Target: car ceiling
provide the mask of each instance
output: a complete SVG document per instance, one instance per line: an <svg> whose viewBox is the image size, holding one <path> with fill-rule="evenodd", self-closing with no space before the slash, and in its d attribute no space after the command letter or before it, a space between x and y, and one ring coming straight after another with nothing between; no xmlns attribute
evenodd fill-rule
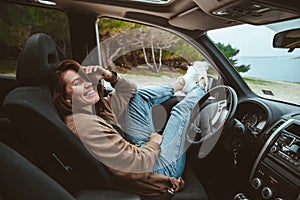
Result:
<svg viewBox="0 0 300 200"><path fill-rule="evenodd" d="M48 0L56 3L56 8L65 10L67 12L73 12L94 15L98 17L105 16L123 19L128 19L137 22L142 21L149 24L158 25L166 27L173 27L173 29L184 29L188 31L192 31L196 30L203 31L216 29L245 23L256 24L256 25L267 24L287 19L298 18L300 15L300 5L298 0L211 0L170 0L163 4L158 4L146 2L129 0ZM50 7L43 4L44 0L6 0L16 2L41 6Z"/></svg>

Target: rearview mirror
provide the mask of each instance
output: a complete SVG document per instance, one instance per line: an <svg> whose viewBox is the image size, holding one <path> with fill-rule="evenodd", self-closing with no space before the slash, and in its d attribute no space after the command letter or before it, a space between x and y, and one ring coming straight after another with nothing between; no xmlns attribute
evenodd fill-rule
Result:
<svg viewBox="0 0 300 200"><path fill-rule="evenodd" d="M298 29L285 30L287 31L280 32L275 35L273 41L273 47L276 48L287 48L291 49L288 51L291 51L295 49L300 47L300 28L296 28Z"/></svg>

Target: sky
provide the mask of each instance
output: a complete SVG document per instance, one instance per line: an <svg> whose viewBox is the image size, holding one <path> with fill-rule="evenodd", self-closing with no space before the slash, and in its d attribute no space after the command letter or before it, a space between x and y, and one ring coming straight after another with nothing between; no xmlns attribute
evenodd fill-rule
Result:
<svg viewBox="0 0 300 200"><path fill-rule="evenodd" d="M233 47L241 50L237 56L287 56L291 55L300 56L300 50L298 49L292 53L288 53L286 49L277 49L273 48L272 44L273 42L273 38L276 32L268 28L263 26L243 25L239 25L239 26L220 29L208 32L208 34L214 42L220 42L226 45L229 44ZM299 20L297 24L299 27Z"/></svg>

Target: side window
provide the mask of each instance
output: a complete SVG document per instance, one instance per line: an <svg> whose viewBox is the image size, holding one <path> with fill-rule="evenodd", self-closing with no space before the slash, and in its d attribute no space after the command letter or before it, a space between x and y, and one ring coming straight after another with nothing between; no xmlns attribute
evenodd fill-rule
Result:
<svg viewBox="0 0 300 200"><path fill-rule="evenodd" d="M98 31L100 40L101 58L102 65L106 68L116 71L120 74L130 79L136 83L138 87L154 84L163 83L170 83L176 81L177 78L185 73L189 65L196 61L201 61L206 62L204 56L196 49L186 41L180 37L172 33L156 28L135 23L128 22L120 20L107 18L101 18L98 22ZM209 66L209 74L214 77L217 74L213 68Z"/></svg>
<svg viewBox="0 0 300 200"><path fill-rule="evenodd" d="M27 40L29 36L35 33L44 33L48 35L56 42L57 48L61 59L71 58L71 49L67 15L66 16L63 12L56 10L22 5L3 2L0 2L0 74L9 74L14 75L16 72L16 67L18 58L25 41Z"/></svg>

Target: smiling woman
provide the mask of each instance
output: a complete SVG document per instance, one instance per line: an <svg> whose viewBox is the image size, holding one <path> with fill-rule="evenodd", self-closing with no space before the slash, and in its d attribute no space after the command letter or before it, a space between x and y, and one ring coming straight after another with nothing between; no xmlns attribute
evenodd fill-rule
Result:
<svg viewBox="0 0 300 200"><path fill-rule="evenodd" d="M71 70L64 72L63 79L66 84L66 99L69 104L73 101L71 100L73 96L80 97L74 99L73 102L75 104L85 105L90 106L88 105L94 104L99 101L99 96L96 92L92 86L92 82L88 82L81 77L76 71Z"/></svg>
<svg viewBox="0 0 300 200"><path fill-rule="evenodd" d="M65 60L60 63L52 75L50 84L52 89L54 105L67 126L78 136L88 150L111 171L116 178L116 187L139 194L152 196L168 190L178 191L184 187L184 181L181 176L185 167L185 136L189 122L189 116L193 107L205 93L205 87L208 83L207 78L206 66L199 63L190 66L186 74L178 79L177 84L155 85L137 89L133 83L123 78L118 77L116 73L106 70L99 66L82 67L77 61ZM152 116L152 107L170 99L177 90L182 90L187 96L173 108L165 128L161 131L164 137L155 132ZM102 89L101 79L108 80L115 90L106 97L98 93ZM123 188L123 182L131 180L130 188ZM123 115L126 123L120 126L122 117ZM140 190L134 189L138 186ZM162 189L155 189L154 186Z"/></svg>

